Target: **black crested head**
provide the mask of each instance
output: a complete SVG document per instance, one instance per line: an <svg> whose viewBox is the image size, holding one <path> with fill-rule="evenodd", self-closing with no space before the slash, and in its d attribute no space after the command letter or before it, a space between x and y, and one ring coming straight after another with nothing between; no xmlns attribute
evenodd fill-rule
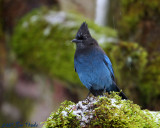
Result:
<svg viewBox="0 0 160 128"><path fill-rule="evenodd" d="M93 46L98 45L97 41L91 37L91 35L88 29L88 27L86 23L87 22L83 22L80 27L75 37L76 38L71 41L74 42L75 42L78 49L82 49Z"/></svg>
<svg viewBox="0 0 160 128"><path fill-rule="evenodd" d="M78 31L75 38L79 40L81 39L81 40L85 39L84 40L91 37L90 33L88 29L88 24L87 26L86 22L83 22L81 25L81 26Z"/></svg>

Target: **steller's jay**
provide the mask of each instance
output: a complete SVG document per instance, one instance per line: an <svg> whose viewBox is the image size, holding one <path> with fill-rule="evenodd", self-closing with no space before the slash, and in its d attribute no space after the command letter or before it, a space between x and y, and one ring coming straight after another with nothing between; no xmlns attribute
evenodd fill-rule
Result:
<svg viewBox="0 0 160 128"><path fill-rule="evenodd" d="M92 38L88 29L86 22L83 22L76 35L75 39L74 39L71 41L76 43L76 50L74 58L74 64L75 70L78 74L79 77L81 81L89 90L94 96L103 95L104 92L106 92L110 93L110 91L120 92L120 93L119 95L123 98L121 99L127 99L127 98L123 92L121 92L120 91L115 82L113 68L112 69L112 64L109 58L108 57L98 44L96 40Z"/></svg>

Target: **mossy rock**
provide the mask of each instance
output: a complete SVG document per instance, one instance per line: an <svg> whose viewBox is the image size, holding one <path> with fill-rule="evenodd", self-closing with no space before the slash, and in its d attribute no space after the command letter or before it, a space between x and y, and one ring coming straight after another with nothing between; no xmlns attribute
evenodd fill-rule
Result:
<svg viewBox="0 0 160 128"><path fill-rule="evenodd" d="M42 9L34 10L21 19L16 26L12 39L12 49L20 65L27 70L31 72L39 72L44 73L52 77L56 77L70 83L80 85L80 81L79 81L78 77L74 71L74 64L73 60L75 51L74 44L70 42L75 36L82 22L86 21L89 27L92 36L101 42L105 40L105 42L113 42L109 39L115 39L117 36L116 32L113 29L102 27L97 26L94 22L87 19L83 17L79 14L74 13L58 12L44 8L40 8Z"/></svg>
<svg viewBox="0 0 160 128"><path fill-rule="evenodd" d="M48 121L42 122L44 123L43 128L50 128L61 127L65 128L78 127L93 127L102 128L106 127L115 128L138 128L136 127L143 128L151 128L149 127L159 128L160 126L160 112L154 112L146 110L141 110L140 107L129 100L121 100L121 99L116 93L112 93L112 95L106 95L102 97L89 97L89 98L82 101L80 101L76 104L70 101L67 101L63 102L57 112L53 112L47 120Z"/></svg>

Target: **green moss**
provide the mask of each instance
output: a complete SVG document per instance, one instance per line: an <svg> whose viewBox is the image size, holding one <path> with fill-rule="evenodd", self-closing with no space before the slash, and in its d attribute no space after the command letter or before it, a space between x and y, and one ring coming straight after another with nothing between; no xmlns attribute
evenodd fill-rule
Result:
<svg viewBox="0 0 160 128"><path fill-rule="evenodd" d="M60 107L56 113L52 113L49 118L48 118L46 122L42 122L44 123L43 128L50 128L54 127L52 128L59 127L69 128L73 127L73 126L78 128L80 124L78 120L77 120L75 115L70 112L70 111L75 104L70 101L64 101L61 105ZM63 112L65 111L67 114L67 116L64 116Z"/></svg>
<svg viewBox="0 0 160 128"><path fill-rule="evenodd" d="M129 100L121 100L121 99L116 93L112 93L112 95L108 95L104 97L91 97L87 100L75 104L71 102L65 101L62 105L58 110L57 112L51 114L47 121L43 122L44 123L43 128L62 127L98 127L102 128L104 127L121 128L119 127L134 128L138 127L141 128L148 128L152 127L156 128L160 127L160 113L158 112L153 114L153 112L146 110L141 110L140 107ZM90 120L86 123L83 119L84 117L79 118L79 115L73 114L76 111L80 111L86 114L82 115ZM67 113L64 117L64 110ZM87 117L91 115L94 115L90 118ZM79 105L80 103L82 108L78 107ZM83 102L84 102L90 105L83 104ZM83 110L84 107L86 111Z"/></svg>

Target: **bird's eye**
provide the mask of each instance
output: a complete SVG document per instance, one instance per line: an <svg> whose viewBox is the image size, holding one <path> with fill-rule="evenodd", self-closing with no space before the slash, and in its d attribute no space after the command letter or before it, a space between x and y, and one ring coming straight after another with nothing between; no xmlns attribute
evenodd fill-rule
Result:
<svg viewBox="0 0 160 128"><path fill-rule="evenodd" d="M79 36L78 38L79 40L83 40L84 39L83 36Z"/></svg>
<svg viewBox="0 0 160 128"><path fill-rule="evenodd" d="M78 40L83 40L85 38L81 35L83 34L78 33L76 37Z"/></svg>

